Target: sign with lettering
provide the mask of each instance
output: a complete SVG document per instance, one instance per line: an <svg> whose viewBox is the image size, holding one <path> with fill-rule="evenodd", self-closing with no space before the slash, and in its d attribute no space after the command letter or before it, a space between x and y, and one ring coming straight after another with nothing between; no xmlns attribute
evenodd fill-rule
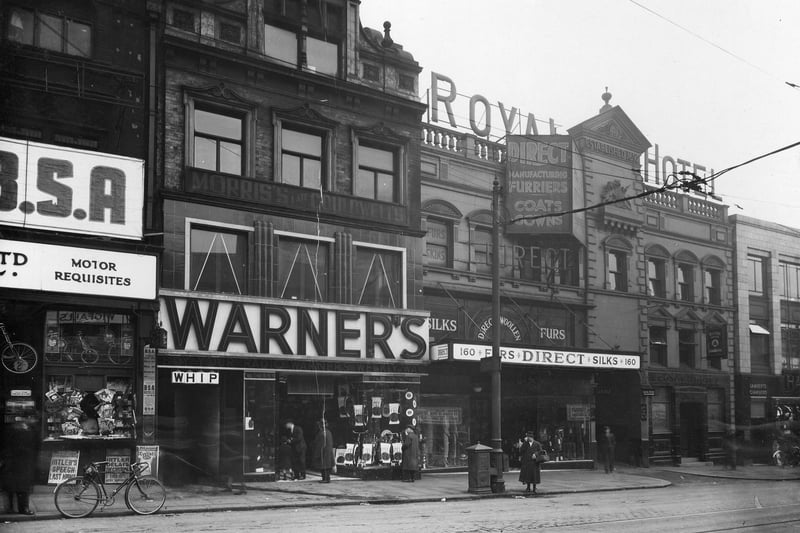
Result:
<svg viewBox="0 0 800 533"><path fill-rule="evenodd" d="M139 462L146 461L149 465L149 469L145 470L145 475L152 475L158 477L159 467L159 445L138 445L136 448L136 461Z"/></svg>
<svg viewBox="0 0 800 533"><path fill-rule="evenodd" d="M507 180L505 204L510 216L509 224L506 225L506 233L543 234L570 233L572 229L571 215L549 216L572 209L572 161L569 136L527 136L509 135L507 139Z"/></svg>
<svg viewBox="0 0 800 533"><path fill-rule="evenodd" d="M659 145L654 143L652 158L648 149L641 157L641 167L644 180L647 183L652 183L656 185L662 185L667 182L670 175L673 175L680 171L687 171L704 178L715 174L713 169L707 169L705 165L694 163L684 159L667 155L661 156L659 152ZM715 183L712 179L708 184L713 194L714 188Z"/></svg>
<svg viewBox="0 0 800 533"><path fill-rule="evenodd" d="M143 416L154 416L156 412L155 406L156 404L156 349L148 345L144 347L143 359L142 382L143 391L142 392L142 412Z"/></svg>
<svg viewBox="0 0 800 533"><path fill-rule="evenodd" d="M709 328L706 333L707 347L707 357L710 358L727 358L727 351L726 328L723 326L717 327Z"/></svg>
<svg viewBox="0 0 800 533"><path fill-rule="evenodd" d="M585 368L640 369L640 356L635 354L583 352L548 348L536 348L500 347L502 363L550 366ZM485 345L453 343L450 348L450 358L454 360L473 361L478 361L492 356L492 347ZM438 345L431 350L439 350Z"/></svg>
<svg viewBox="0 0 800 533"><path fill-rule="evenodd" d="M144 299L156 299L157 260L156 256L16 241L0 240L0 287L7 289L21 289L89 295Z"/></svg>
<svg viewBox="0 0 800 533"><path fill-rule="evenodd" d="M768 389L766 383L752 383L752 381L749 385L748 392L750 397L757 397L764 398L768 396Z"/></svg>
<svg viewBox="0 0 800 533"><path fill-rule="evenodd" d="M176 384L203 385L214 385L219 384L219 372L193 371L172 370L172 383Z"/></svg>
<svg viewBox="0 0 800 533"><path fill-rule="evenodd" d="M48 476L48 484L56 484L71 477L76 476L78 472L80 453L79 451L54 451L50 461L50 466Z"/></svg>
<svg viewBox="0 0 800 533"><path fill-rule="evenodd" d="M110 484L116 484L124 482L128 476L131 462L129 450L110 450L107 451L106 460L108 463L105 469L105 475L104 482Z"/></svg>
<svg viewBox="0 0 800 533"><path fill-rule="evenodd" d="M134 239L142 239L142 214L144 194L144 160L103 153L0 137L0 224L35 229Z"/></svg>
<svg viewBox="0 0 800 533"><path fill-rule="evenodd" d="M591 419L591 408L590 404L566 404L567 416L567 420L572 421L579 421Z"/></svg>
<svg viewBox="0 0 800 533"><path fill-rule="evenodd" d="M164 319L164 327L169 331L167 353L178 351L230 354L260 354L283 357L309 357L347 359L422 361L426 354L429 329L427 312L398 309L388 312L384 309L378 309L344 305L326 307L316 303L224 295L196 298L183 291L161 290L161 315Z"/></svg>
<svg viewBox="0 0 800 533"><path fill-rule="evenodd" d="M462 423L462 407L421 407L416 410L417 417L421 423L440 425L449 425L451 424L458 425Z"/></svg>
<svg viewBox="0 0 800 533"><path fill-rule="evenodd" d="M430 100L430 121L435 123L440 121L440 105L444 108L447 122L451 128L466 129L465 125L457 123L456 116L468 116L469 128L476 136L488 138L492 136L499 137L510 134L516 131L522 133L523 122L525 123L524 134L529 135L538 135L538 120L533 113L525 114L516 107L507 107L498 100L497 105L491 104L485 96L478 94L470 96L467 101L458 92L454 81L448 76L431 71ZM555 123L552 117L549 121L549 133L555 133ZM497 119L498 113L502 122L502 129Z"/></svg>

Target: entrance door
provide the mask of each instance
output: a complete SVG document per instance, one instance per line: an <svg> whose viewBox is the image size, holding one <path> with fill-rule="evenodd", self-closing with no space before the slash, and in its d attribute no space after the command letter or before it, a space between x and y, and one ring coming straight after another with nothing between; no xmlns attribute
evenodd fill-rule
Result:
<svg viewBox="0 0 800 533"><path fill-rule="evenodd" d="M699 402L685 402L680 404L680 432L681 452L683 457L688 457L699 458L702 454L704 410L704 404Z"/></svg>

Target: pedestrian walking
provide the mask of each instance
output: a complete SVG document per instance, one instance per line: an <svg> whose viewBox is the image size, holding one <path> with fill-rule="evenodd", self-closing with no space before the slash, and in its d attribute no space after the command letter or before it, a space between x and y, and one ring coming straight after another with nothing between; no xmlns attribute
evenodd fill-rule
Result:
<svg viewBox="0 0 800 533"><path fill-rule="evenodd" d="M38 419L36 413L32 411L26 413L13 422L6 424L4 428L3 443L0 477L2 488L6 495L6 509L10 514L13 510L13 499L16 494L17 508L19 514L30 515L35 514L29 505L29 498L35 478L36 463L38 458L39 444Z"/></svg>
<svg viewBox="0 0 800 533"><path fill-rule="evenodd" d="M602 457L604 461L605 472L610 473L614 471L615 467L614 461L615 457L616 439L609 426L604 426L603 433L600 438L600 448Z"/></svg>
<svg viewBox="0 0 800 533"><path fill-rule="evenodd" d="M312 465L321 471L321 483L330 483L330 476L334 463L333 439L332 434L328 428L324 419L317 423L317 433L312 445Z"/></svg>
<svg viewBox="0 0 800 533"><path fill-rule="evenodd" d="M419 439L412 426L408 426L405 431L402 446L402 460L401 464L402 474L402 481L407 482L415 482L416 471L419 469Z"/></svg>
<svg viewBox="0 0 800 533"><path fill-rule="evenodd" d="M725 469L730 468L734 470L736 469L737 457L737 445L735 431L733 430L729 430L723 440L723 447L725 455Z"/></svg>
<svg viewBox="0 0 800 533"><path fill-rule="evenodd" d="M520 460L521 464L519 477L519 481L526 486L525 492L536 493L536 485L541 483L541 471L540 464L548 459L547 455L542 446L534 437L535 432L527 432L520 448Z"/></svg>
<svg viewBox="0 0 800 533"><path fill-rule="evenodd" d="M306 460L307 446L302 428L294 423L291 419L284 424L289 433L290 444L293 452L292 459L292 467L295 476L295 480L302 480L306 478Z"/></svg>

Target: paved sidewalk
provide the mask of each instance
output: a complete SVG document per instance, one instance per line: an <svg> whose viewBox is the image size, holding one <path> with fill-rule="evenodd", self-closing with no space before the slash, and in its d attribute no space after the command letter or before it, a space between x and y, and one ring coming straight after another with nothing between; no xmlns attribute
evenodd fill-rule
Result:
<svg viewBox="0 0 800 533"><path fill-rule="evenodd" d="M761 481L781 481L800 480L800 467L782 467L767 465L760 465L740 466L733 470L720 465L707 465L703 463L687 463L680 466L672 467L659 467L649 469L699 476L719 478Z"/></svg>
<svg viewBox="0 0 800 533"><path fill-rule="evenodd" d="M162 513L174 513L261 509L314 506L385 504L501 497L525 497L524 486L517 481L518 471L505 473L506 489L505 494L491 494L481 495L469 493L467 473L449 473L423 474L422 479L412 483L396 481L362 481L357 479L333 477L331 484L321 484L318 477L310 476L304 481L249 483L246 487L246 492L242 494L235 488L233 492L214 487L196 485L168 489L168 499ZM650 476L647 469L637 469L635 473L619 473L608 474L594 470L578 470L544 471L542 476L543 483L537 487L537 495L544 496L572 493L657 488L669 486L670 482ZM36 511L36 516L3 515L2 520L13 521L60 518L53 502L53 486L37 486L31 496L31 506ZM129 515L122 496L118 495L115 505L95 512L108 516Z"/></svg>

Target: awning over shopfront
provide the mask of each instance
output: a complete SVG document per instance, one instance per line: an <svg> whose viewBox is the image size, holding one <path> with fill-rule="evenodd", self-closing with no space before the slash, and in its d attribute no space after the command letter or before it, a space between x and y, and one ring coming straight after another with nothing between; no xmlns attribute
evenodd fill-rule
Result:
<svg viewBox="0 0 800 533"><path fill-rule="evenodd" d="M636 354L617 352L598 352L565 348L543 347L500 347L502 363L580 368L635 370L640 369L640 356ZM453 343L435 345L431 347L431 360L479 361L492 356L492 346L482 344Z"/></svg>

